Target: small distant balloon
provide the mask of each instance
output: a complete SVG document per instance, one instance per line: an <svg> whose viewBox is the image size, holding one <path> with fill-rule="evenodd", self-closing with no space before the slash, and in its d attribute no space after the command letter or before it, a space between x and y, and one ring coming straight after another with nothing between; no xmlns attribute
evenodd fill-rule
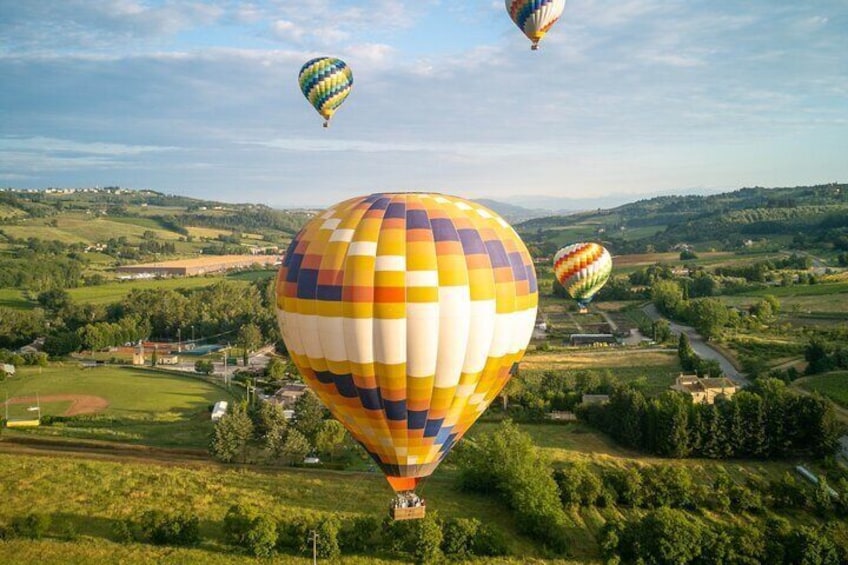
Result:
<svg viewBox="0 0 848 565"><path fill-rule="evenodd" d="M553 260L555 277L571 297L575 299L584 312L594 296L607 282L612 271L612 258L608 251L602 246L596 243L588 243L582 242L566 246L558 251Z"/></svg>
<svg viewBox="0 0 848 565"><path fill-rule="evenodd" d="M537 50L539 42L556 22L564 11L566 0L505 0L506 9L513 21L532 42L531 50Z"/></svg>
<svg viewBox="0 0 848 565"><path fill-rule="evenodd" d="M312 59L304 64L300 71L298 79L300 87L304 95L310 103L325 120L324 127L328 127L329 121L335 112L348 96L353 86L353 76L351 70L345 62L337 58L331 57L320 57Z"/></svg>

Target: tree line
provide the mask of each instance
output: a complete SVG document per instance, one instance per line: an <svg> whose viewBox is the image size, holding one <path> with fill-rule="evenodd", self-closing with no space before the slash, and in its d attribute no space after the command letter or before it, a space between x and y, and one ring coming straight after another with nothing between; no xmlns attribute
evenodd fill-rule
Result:
<svg viewBox="0 0 848 565"><path fill-rule="evenodd" d="M824 458L834 453L841 430L831 404L819 397L802 395L792 391L780 380L759 378L752 390L741 391L728 398L719 397L714 404L694 404L688 396L675 391L667 391L654 398L647 398L640 391L621 385L613 391L607 404L583 406L579 411L580 417L609 435L622 445L664 457L751 458L780 458L798 454Z"/></svg>

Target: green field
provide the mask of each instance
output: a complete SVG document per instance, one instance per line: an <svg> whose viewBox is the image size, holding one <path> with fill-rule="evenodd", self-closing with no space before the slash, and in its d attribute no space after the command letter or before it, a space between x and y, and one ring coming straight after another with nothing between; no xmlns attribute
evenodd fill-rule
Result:
<svg viewBox="0 0 848 565"><path fill-rule="evenodd" d="M0 453L4 479L0 484L0 496L6 517L33 512L48 514L53 518L49 538L59 537L71 526L79 538L73 541L43 540L10 540L0 543L0 557L13 558L15 563L71 562L85 563L100 560L127 563L256 563L222 544L222 521L228 507L236 502L278 519L332 512L345 516L362 513L383 516L392 491L379 473L352 473L307 469L260 470L200 462L178 463L97 460L87 456L63 458ZM605 437L581 425L520 425L557 465L567 461L583 461L591 465L618 466L656 464L685 465L694 475L708 482L724 468L738 482L750 476L770 480L792 469L793 462L721 462L697 460L674 461L636 456L612 445ZM420 489L430 512L436 511L441 518L461 517L476 518L503 533L514 558L474 561L480 563L528 563L545 558L543 550L516 532L516 522L496 498L459 492L455 485L455 470L446 462ZM201 545L194 549L163 548L140 544L117 544L112 531L117 520L137 518L142 512L152 508L188 511L200 516ZM567 511L571 561L543 561L547 563L600 563L596 535L606 520L613 516L628 519L642 512L630 509L581 508ZM368 556L345 556L339 563L402 563L382 555L376 547ZM709 519L718 522L748 522L752 517L709 513ZM481 422L472 428L469 437L495 430L495 424ZM309 563L303 558L283 554L274 559L274 563Z"/></svg>
<svg viewBox="0 0 848 565"><path fill-rule="evenodd" d="M620 348L579 349L575 348L552 348L548 351L533 351L527 353L521 363L521 372L526 373L537 373L545 371L590 371L602 375L608 373L615 381L625 383L639 383L647 394L656 394L665 390L674 383L674 379L680 372L679 359L675 350Z"/></svg>
<svg viewBox="0 0 848 565"><path fill-rule="evenodd" d="M25 239L31 237L46 240L57 240L66 243L72 243L81 242L86 243L105 242L113 238L124 237L136 241L140 240L145 231L153 231L158 238L166 240L175 240L179 238L179 234L161 228L152 221L153 226L147 225L139 225L124 218L116 219L83 214L65 214L55 220L57 225L53 226L42 220L29 220L13 226L4 226L4 231L10 236Z"/></svg>
<svg viewBox="0 0 848 565"><path fill-rule="evenodd" d="M74 302L82 304L97 304L104 305L119 302L134 289L153 289L160 290L191 289L209 287L228 278L223 276L183 277L179 278L140 280L123 281L94 286L76 288L67 290Z"/></svg>
<svg viewBox="0 0 848 565"><path fill-rule="evenodd" d="M144 563L157 562L161 556L174 563L257 563L255 559L239 555L221 543L221 523L229 506L236 503L255 508L276 518L290 518L297 515L332 512L341 514L364 513L383 516L392 493L382 476L376 473L356 474L313 470L305 471L289 470L265 472L198 463L191 466L166 466L159 463L113 462L0 454L0 462L4 475L0 490L5 515L16 515L34 511L51 514L57 534L70 523L82 538L58 551L50 541L30 541L0 542L0 556L14 557L14 563L40 563L67 560L69 555L76 555L79 562L90 562L105 553L109 557L103 562ZM206 541L194 550L167 549L137 544L122 546L111 542L114 523L120 519L133 518L151 508L186 510L201 516L201 535ZM538 550L528 541L514 534L515 525L507 512L494 499L460 493L454 489L452 480L433 478L422 489L430 507L444 517L475 517L505 533L514 553L531 557L539 556ZM372 558L354 558L343 562L376 563ZM312 562L284 555L279 562Z"/></svg>
<svg viewBox="0 0 848 565"><path fill-rule="evenodd" d="M22 290L11 288L0 288L0 307L25 310L34 307L34 304L27 300L24 296Z"/></svg>
<svg viewBox="0 0 848 565"><path fill-rule="evenodd" d="M88 439L108 440L149 445L206 448L212 427L207 407L218 400L233 401L233 396L226 391L198 378L139 369L111 367L81 368L74 364L41 368L21 367L16 375L0 384L0 400L38 396L47 399L54 395L72 394L99 397L107 400L108 406L95 417L80 417L77 421L56 423L20 433ZM68 407L68 402L43 402L42 415L61 416ZM11 419L27 419L26 407L35 402L9 405Z"/></svg>
<svg viewBox="0 0 848 565"><path fill-rule="evenodd" d="M825 374L808 377L801 379L797 382L800 387L811 392L817 392L830 399L842 406L848 408L848 371L838 371Z"/></svg>

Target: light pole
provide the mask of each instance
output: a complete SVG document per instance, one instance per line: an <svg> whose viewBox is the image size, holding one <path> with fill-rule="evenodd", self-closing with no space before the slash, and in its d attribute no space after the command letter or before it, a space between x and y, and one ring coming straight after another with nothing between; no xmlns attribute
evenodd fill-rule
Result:
<svg viewBox="0 0 848 565"><path fill-rule="evenodd" d="M178 353L181 353L181 328L179 328L177 329L178 339Z"/></svg>

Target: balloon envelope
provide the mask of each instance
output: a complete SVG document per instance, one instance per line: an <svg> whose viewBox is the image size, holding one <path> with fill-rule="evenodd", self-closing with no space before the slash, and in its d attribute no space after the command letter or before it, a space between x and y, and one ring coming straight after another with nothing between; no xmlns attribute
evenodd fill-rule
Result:
<svg viewBox="0 0 848 565"><path fill-rule="evenodd" d="M343 103L351 91L353 84L353 76L349 67L339 59L331 57L320 57L311 60L304 64L300 71L298 79L300 87L304 95L310 103L326 121L325 126L339 106Z"/></svg>
<svg viewBox="0 0 848 565"><path fill-rule="evenodd" d="M533 43L533 49L537 48L538 43L558 20L565 9L565 0L505 0L506 9L513 21Z"/></svg>
<svg viewBox="0 0 848 565"><path fill-rule="evenodd" d="M565 247L559 250L554 257L554 273L558 281L572 298L576 299L581 306L585 307L609 279L612 269L612 260L608 250L596 243L577 243Z"/></svg>
<svg viewBox="0 0 848 565"><path fill-rule="evenodd" d="M380 466L396 491L412 490L420 479L429 475L507 383L525 350L534 328L538 296L535 269L526 248L512 228L495 213L475 203L448 196L424 193L389 193L359 197L337 204L310 221L292 241L278 275L276 290L277 313L283 339L304 380Z"/></svg>

